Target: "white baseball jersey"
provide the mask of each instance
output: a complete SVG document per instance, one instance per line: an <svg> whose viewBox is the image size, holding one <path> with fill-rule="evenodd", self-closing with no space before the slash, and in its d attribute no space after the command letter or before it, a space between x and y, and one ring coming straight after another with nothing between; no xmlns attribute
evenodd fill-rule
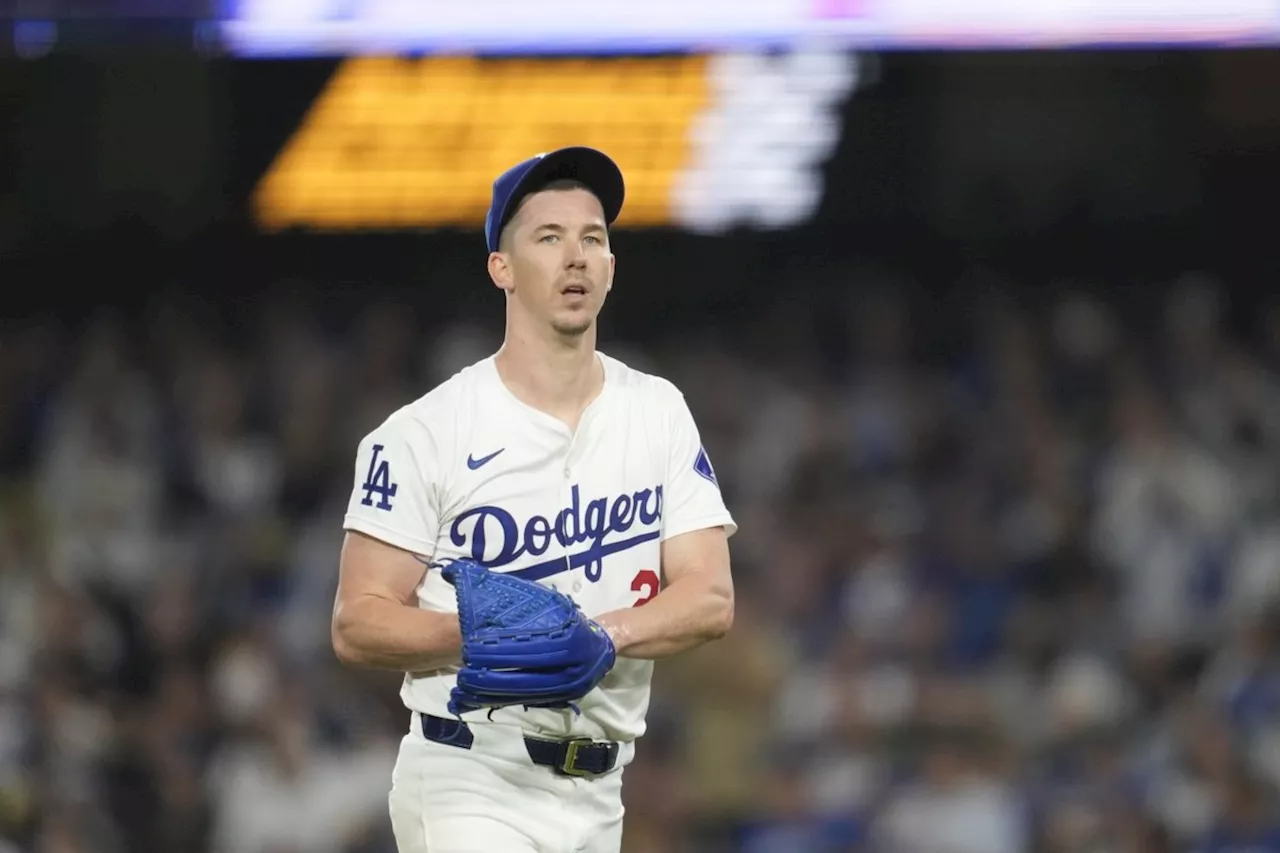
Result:
<svg viewBox="0 0 1280 853"><path fill-rule="evenodd" d="M493 569L551 585L573 598L589 617L647 602L661 585L660 544L665 539L707 527L724 527L730 536L736 531L684 397L674 385L599 353L605 372L604 389L585 411L575 434L566 424L517 400L501 380L492 356L466 368L390 416L360 442L345 527L426 557L471 557ZM601 685L578 704L581 711L509 708L494 712L493 721L518 723L534 733L626 741L644 733L653 662L620 657ZM457 667L442 671L407 674L400 694L408 709L448 717L447 704ZM456 613L455 590L431 569L418 589L419 606ZM463 717L483 721L487 711Z"/></svg>

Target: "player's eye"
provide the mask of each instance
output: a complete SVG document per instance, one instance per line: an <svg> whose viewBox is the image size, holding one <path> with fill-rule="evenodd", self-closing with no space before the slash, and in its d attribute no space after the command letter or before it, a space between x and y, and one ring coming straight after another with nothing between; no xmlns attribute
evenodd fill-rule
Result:
<svg viewBox="0 0 1280 853"><path fill-rule="evenodd" d="M549 243L554 241L558 239L558 235L552 234L546 234L540 238L539 242L545 243Z"/></svg>
<svg viewBox="0 0 1280 853"><path fill-rule="evenodd" d="M588 235L585 240L593 244L601 244L602 240L597 236L592 235Z"/></svg>

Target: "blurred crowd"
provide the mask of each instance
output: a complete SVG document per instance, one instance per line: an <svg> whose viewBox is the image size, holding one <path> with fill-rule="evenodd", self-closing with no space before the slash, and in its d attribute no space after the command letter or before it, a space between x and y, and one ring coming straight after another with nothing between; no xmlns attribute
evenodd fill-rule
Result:
<svg viewBox="0 0 1280 853"><path fill-rule="evenodd" d="M626 774L627 853L1280 853L1280 309L1242 331L1228 322L1226 291L1210 277L1186 275L1135 316L1102 290L1066 289L1035 297L991 281L956 304L851 284L840 304L817 303L798 288L756 320L680 340L601 341L601 350L674 380L686 394L741 530L732 542L738 589L736 628L723 642L659 664L649 730ZM501 313L443 326L387 300L343 322L322 321L305 298L277 298L233 321L214 303L172 295L134 316L104 310L82 326L11 322L0 335L0 848L41 853L391 853L385 798L398 741L408 725L394 674L351 671L335 664L327 630L357 439L387 414L499 344ZM817 317L839 329L840 347L824 346L805 326Z"/></svg>

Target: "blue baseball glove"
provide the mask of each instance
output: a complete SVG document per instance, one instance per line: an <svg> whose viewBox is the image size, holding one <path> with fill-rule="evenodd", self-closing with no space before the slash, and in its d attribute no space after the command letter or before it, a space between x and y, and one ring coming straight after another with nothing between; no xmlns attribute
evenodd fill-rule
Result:
<svg viewBox="0 0 1280 853"><path fill-rule="evenodd" d="M456 716L475 710L512 706L577 709L575 703L598 685L616 662L615 648L606 631L585 616L573 599L547 586L493 571L473 560L459 559L439 562L444 579L455 588L462 639L462 665L447 708Z"/></svg>

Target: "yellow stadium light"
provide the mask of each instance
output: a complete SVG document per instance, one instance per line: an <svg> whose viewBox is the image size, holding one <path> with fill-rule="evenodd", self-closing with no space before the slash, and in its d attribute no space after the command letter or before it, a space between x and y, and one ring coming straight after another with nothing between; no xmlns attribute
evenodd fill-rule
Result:
<svg viewBox="0 0 1280 853"><path fill-rule="evenodd" d="M693 158L691 129L711 97L706 58L698 56L567 59L526 58L502 60L450 57L412 59L369 57L348 59L340 67L258 185L253 200L257 221L268 231L297 226L329 230L457 226L482 227L493 178L509 166L536 153L567 145L589 145L605 151L617 161L627 179L627 200L618 224L642 226L669 225L673 220L674 184Z"/></svg>

